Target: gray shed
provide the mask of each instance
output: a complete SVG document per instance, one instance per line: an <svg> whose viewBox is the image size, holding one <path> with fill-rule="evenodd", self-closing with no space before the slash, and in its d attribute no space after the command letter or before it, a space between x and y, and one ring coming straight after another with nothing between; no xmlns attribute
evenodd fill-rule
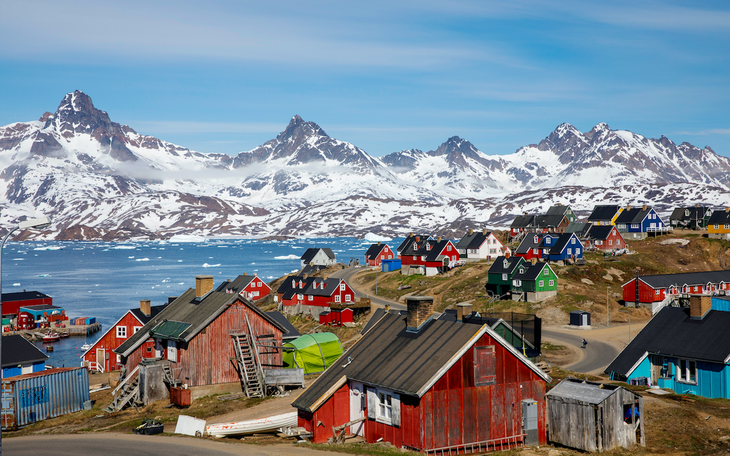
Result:
<svg viewBox="0 0 730 456"><path fill-rule="evenodd" d="M643 398L639 395L620 386L584 381L573 378L566 378L546 394L549 433L548 440L565 446L591 452L606 451L619 447L630 448L638 442L645 447L644 417Z"/></svg>

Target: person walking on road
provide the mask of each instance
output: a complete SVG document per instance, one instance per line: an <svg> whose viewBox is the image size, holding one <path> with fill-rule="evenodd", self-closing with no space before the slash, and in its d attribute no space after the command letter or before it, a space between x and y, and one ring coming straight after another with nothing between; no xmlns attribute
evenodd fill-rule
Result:
<svg viewBox="0 0 730 456"><path fill-rule="evenodd" d="M582 343L582 348L585 349L587 344L587 342L585 338L583 338Z"/></svg>

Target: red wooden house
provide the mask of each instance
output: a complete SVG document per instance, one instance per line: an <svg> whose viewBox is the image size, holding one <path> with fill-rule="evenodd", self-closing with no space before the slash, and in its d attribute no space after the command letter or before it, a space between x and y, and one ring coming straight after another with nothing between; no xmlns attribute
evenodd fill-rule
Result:
<svg viewBox="0 0 730 456"><path fill-rule="evenodd" d="M333 428L355 421L345 432L360 435L369 443L387 441L398 447L427 452L461 453L500 450L527 443L542 444L546 441L545 397L546 385L551 379L488 326L471 324L463 321L433 320L433 297L415 296L407 299L408 315L385 313L347 353L347 361L333 364L292 403L298 411L298 425L313 433L312 442L323 443L333 435Z"/></svg>
<svg viewBox="0 0 730 456"><path fill-rule="evenodd" d="M386 244L382 244L379 242L376 244L372 244L368 249L365 255L365 259L367 266L379 266L382 264L382 260L386 259L395 259L396 255L394 251Z"/></svg>
<svg viewBox="0 0 730 456"><path fill-rule="evenodd" d="M284 328L250 301L237 293L215 292L212 275L196 276L196 287L188 290L168 305L144 326L113 351L121 357L121 361L130 373L143 358L154 352L154 358L167 360L172 363L171 370L177 379L192 387L196 386L226 383L237 383L240 379L235 362L230 361L235 355L232 333L245 333L259 345L264 341L270 348L258 346L260 365L264 368L282 368L282 335ZM151 337L155 346L150 350L146 343Z"/></svg>
<svg viewBox="0 0 730 456"><path fill-rule="evenodd" d="M655 313L665 305L681 297L720 294L730 294L730 271L722 270L714 271L643 276L639 276L622 285L623 298L627 306L637 307L641 306L649 308Z"/></svg>
<svg viewBox="0 0 730 456"><path fill-rule="evenodd" d="M454 266L460 259L460 255L456 247L451 241L438 239L437 240L421 238L420 236L416 236L410 244L405 247L401 253L401 273L405 275L422 274L429 276L438 274Z"/></svg>
<svg viewBox="0 0 730 456"><path fill-rule="evenodd" d="M612 225L593 225L588 231L586 235L586 240L589 246L602 251L609 251L623 249L626 247L626 243L623 237L616 227Z"/></svg>
<svg viewBox="0 0 730 456"><path fill-rule="evenodd" d="M281 284L277 291L277 300L282 306L283 312L290 314L308 314L318 318L320 313L330 310L330 304L335 303L340 304L355 303L355 293L346 281L338 278L318 277L310 277L306 275L301 276L288 276Z"/></svg>
<svg viewBox="0 0 730 456"><path fill-rule="evenodd" d="M252 301L256 301L263 298L271 293L271 287L259 278L255 272L253 276L249 276L245 273L232 281L230 279L219 286L216 291L220 292L235 293L239 293L246 298Z"/></svg>
<svg viewBox="0 0 730 456"><path fill-rule="evenodd" d="M152 306L149 300L141 300L139 309L130 309L114 324L85 352L81 356L85 366L94 371L103 372L118 370L122 367L120 356L112 352L131 336L138 331L161 311L166 305ZM151 339L145 342L145 350L143 350L143 357L148 358L154 357L153 347L155 342Z"/></svg>

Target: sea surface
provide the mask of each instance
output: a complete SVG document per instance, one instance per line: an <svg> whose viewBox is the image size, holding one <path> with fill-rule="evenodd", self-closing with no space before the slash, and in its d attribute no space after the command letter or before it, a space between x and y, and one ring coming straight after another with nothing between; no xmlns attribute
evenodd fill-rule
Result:
<svg viewBox="0 0 730 456"><path fill-rule="evenodd" d="M348 263L351 258L356 258L363 264L365 253L372 241L349 238L318 238L280 241L238 240L209 240L205 242L129 242L121 243L61 241L55 242L7 242L2 252L2 292L7 293L24 291L39 291L52 297L54 305L62 307L70 318L95 317L102 325L102 330L87 337L69 337L53 344L54 352L46 352L44 343L36 342L40 349L49 355L48 365L59 367L80 366L81 345L94 342L129 309L138 308L141 299L150 299L153 305L164 304L169 296L178 296L195 285L194 276L202 274L214 275L216 286L227 279L233 279L245 272L250 275L256 273L266 283L300 269L300 256L310 247L329 247L334 251L339 262Z"/></svg>

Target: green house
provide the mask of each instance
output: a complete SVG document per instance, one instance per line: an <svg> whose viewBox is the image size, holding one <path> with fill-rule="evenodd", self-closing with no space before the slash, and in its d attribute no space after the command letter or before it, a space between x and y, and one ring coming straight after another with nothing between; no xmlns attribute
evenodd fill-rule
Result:
<svg viewBox="0 0 730 456"><path fill-rule="evenodd" d="M512 288L512 279L519 266L525 263L524 259L520 257L514 256L507 258L503 256L499 256L490 267L488 271L488 279L485 287L488 292L494 293L494 297L500 297L509 294Z"/></svg>
<svg viewBox="0 0 730 456"><path fill-rule="evenodd" d="M548 263L543 263L535 262L533 263L524 263L519 265L516 272L512 278L512 299L516 301L539 302L547 298L557 294L557 284L558 280L557 276Z"/></svg>
<svg viewBox="0 0 730 456"><path fill-rule="evenodd" d="M545 215L554 216L560 215L564 216L568 219L569 223L574 223L577 219L575 214L569 206L565 206L558 204L559 205L552 206L548 209Z"/></svg>

